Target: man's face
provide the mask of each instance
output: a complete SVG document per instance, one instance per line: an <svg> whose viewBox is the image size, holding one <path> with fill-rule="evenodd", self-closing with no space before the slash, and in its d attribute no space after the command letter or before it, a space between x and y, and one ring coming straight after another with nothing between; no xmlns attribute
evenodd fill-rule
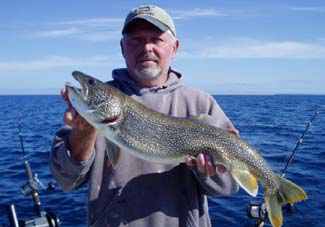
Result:
<svg viewBox="0 0 325 227"><path fill-rule="evenodd" d="M135 20L127 31L121 42L122 51L129 72L132 77L139 81L148 81L156 79L161 76L163 76L167 79L168 70L172 59L176 54L178 46L178 41L172 37L171 33L161 31L161 30L149 23L143 20Z"/></svg>

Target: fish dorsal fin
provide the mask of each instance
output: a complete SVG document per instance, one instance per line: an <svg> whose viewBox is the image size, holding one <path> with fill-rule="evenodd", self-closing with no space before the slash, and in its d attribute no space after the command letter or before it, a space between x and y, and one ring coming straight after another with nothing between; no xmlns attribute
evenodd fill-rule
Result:
<svg viewBox="0 0 325 227"><path fill-rule="evenodd" d="M237 182L246 192L252 196L256 197L258 190L258 185L256 177L252 173L247 170L241 169L236 169L236 168L231 170L231 174L232 174L234 178Z"/></svg>
<svg viewBox="0 0 325 227"><path fill-rule="evenodd" d="M203 113L196 115L192 115L188 117L193 120L204 124L211 125L215 125L215 124L217 120L215 118L208 114Z"/></svg>
<svg viewBox="0 0 325 227"><path fill-rule="evenodd" d="M105 137L106 148L106 152L109 160L112 165L112 166L115 170L115 167L120 158L121 152L119 147L107 139Z"/></svg>

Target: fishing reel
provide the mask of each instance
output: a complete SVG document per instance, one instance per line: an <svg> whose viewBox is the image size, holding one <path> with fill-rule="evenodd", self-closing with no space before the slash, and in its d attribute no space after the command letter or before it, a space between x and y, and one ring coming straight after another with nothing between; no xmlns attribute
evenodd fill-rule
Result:
<svg viewBox="0 0 325 227"><path fill-rule="evenodd" d="M259 220L263 221L265 218L267 213L266 208L266 207L265 203L259 202L250 202L248 206L247 213L248 217Z"/></svg>
<svg viewBox="0 0 325 227"><path fill-rule="evenodd" d="M38 194L38 188L41 187L45 191L51 191L55 189L55 185L51 182L48 183L48 187L46 188L39 179L37 174L33 175L27 182L20 187L20 192L25 196L33 195L32 196L34 199L34 208L36 212L37 216L31 219L27 220L19 220L17 216L16 210L14 204L7 206L7 213L10 225L10 227L60 227L60 221L56 215L48 209L41 210L41 203Z"/></svg>
<svg viewBox="0 0 325 227"><path fill-rule="evenodd" d="M53 212L49 211L45 211L44 214L44 216L35 218L34 219L25 221L23 226L26 227L59 227L60 225L60 221L56 215Z"/></svg>
<svg viewBox="0 0 325 227"><path fill-rule="evenodd" d="M7 210L8 215L11 226L18 227L18 226L29 227L60 227L60 221L56 215L51 211L49 209L41 210L40 203L38 196L38 191L37 191L39 187L45 191L51 191L55 189L55 185L51 182L48 183L47 189L39 179L37 174L36 174L27 181L27 182L20 187L21 193L25 196L31 195L37 198L34 207L38 216L29 220L22 221L18 221L17 215L15 210L15 206L13 204L8 207Z"/></svg>
<svg viewBox="0 0 325 227"><path fill-rule="evenodd" d="M10 227L59 227L60 225L60 221L56 215L54 213L47 209L46 210L41 212L41 215L32 219L24 221L18 219L16 211L15 206L16 205L12 204L8 206L7 207L7 212L10 225Z"/></svg>
<svg viewBox="0 0 325 227"><path fill-rule="evenodd" d="M264 225L264 221L267 215L267 212L265 203L259 202L250 202L247 209L247 214L249 218L256 219L256 222L255 227L265 226ZM295 212L294 205L291 203L287 203L282 207L289 213L293 213Z"/></svg>

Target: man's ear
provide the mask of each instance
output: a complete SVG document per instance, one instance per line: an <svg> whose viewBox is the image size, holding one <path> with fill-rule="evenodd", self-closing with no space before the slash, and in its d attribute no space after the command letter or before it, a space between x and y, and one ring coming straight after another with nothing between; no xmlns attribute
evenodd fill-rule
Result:
<svg viewBox="0 0 325 227"><path fill-rule="evenodd" d="M176 40L173 46L172 58L174 58L176 56L179 45L179 41L177 40Z"/></svg>
<svg viewBox="0 0 325 227"><path fill-rule="evenodd" d="M120 41L120 44L121 52L124 58L125 58L124 52L123 39L123 37Z"/></svg>

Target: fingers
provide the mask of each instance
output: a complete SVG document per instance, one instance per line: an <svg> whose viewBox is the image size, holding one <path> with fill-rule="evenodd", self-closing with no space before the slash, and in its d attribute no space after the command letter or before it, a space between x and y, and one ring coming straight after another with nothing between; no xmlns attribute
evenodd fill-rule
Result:
<svg viewBox="0 0 325 227"><path fill-rule="evenodd" d="M72 124L76 114L76 110L75 112L74 108L67 106L67 108L64 114L64 121L66 125L72 126Z"/></svg>
<svg viewBox="0 0 325 227"><path fill-rule="evenodd" d="M88 132L92 132L96 130L83 118L78 114L75 109L71 107L72 108L67 108L67 109L64 116L65 118L64 117L65 124L66 124L79 131Z"/></svg>
<svg viewBox="0 0 325 227"><path fill-rule="evenodd" d="M185 162L187 165L191 167L195 167L197 164L196 158L192 156L189 156L185 158Z"/></svg>
<svg viewBox="0 0 325 227"><path fill-rule="evenodd" d="M216 166L219 173L225 173L227 169L226 168L224 165L218 164Z"/></svg>
<svg viewBox="0 0 325 227"><path fill-rule="evenodd" d="M209 176L212 176L216 174L216 168L212 161L211 157L209 155L205 155L201 154L199 155L201 156L198 162L198 168L201 172L205 172L208 173ZM202 165L201 167L199 166Z"/></svg>
<svg viewBox="0 0 325 227"><path fill-rule="evenodd" d="M70 126L78 131L89 132L91 133L95 131L95 130L85 119L81 117L78 113L73 107L69 100L68 95L68 91L64 88L62 89L61 90L61 95L62 99L66 102L67 106L67 108L64 114L64 120L65 124Z"/></svg>
<svg viewBox="0 0 325 227"><path fill-rule="evenodd" d="M202 153L198 155L197 158L197 165L198 169L201 173L205 173L206 171L206 162L204 154L202 154Z"/></svg>
<svg viewBox="0 0 325 227"><path fill-rule="evenodd" d="M218 172L222 174L222 173L226 172L226 169L224 165L220 164L215 165L214 166L212 158L209 155L203 154L202 153L198 155L197 156L196 158L191 156L185 158L185 163L189 166L193 167L197 167L200 172L202 173L206 173L210 176L211 176L215 175L217 170L218 170Z"/></svg>
<svg viewBox="0 0 325 227"><path fill-rule="evenodd" d="M236 129L231 129L229 132L235 135L239 136L239 131Z"/></svg>
<svg viewBox="0 0 325 227"><path fill-rule="evenodd" d="M62 89L61 90L61 95L62 99L66 102L67 106L67 108L64 114L64 120L65 124L70 126L73 127L74 127L74 124L77 113L75 109L72 106L69 100L68 95L68 91L64 88Z"/></svg>
<svg viewBox="0 0 325 227"><path fill-rule="evenodd" d="M71 105L68 97L68 91L64 88L62 88L61 91L61 96L64 101L68 104Z"/></svg>

